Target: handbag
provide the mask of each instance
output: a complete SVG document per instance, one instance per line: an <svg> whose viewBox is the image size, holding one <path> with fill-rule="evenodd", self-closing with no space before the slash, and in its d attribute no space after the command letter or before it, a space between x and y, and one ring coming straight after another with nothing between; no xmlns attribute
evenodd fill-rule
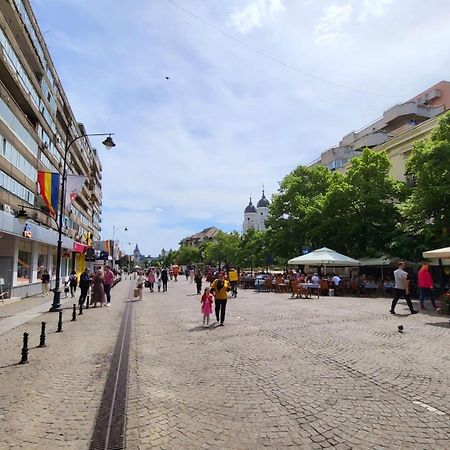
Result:
<svg viewBox="0 0 450 450"><path fill-rule="evenodd" d="M145 287L148 287L146 288L150 287L150 284L148 280L146 280L145 283Z"/></svg>

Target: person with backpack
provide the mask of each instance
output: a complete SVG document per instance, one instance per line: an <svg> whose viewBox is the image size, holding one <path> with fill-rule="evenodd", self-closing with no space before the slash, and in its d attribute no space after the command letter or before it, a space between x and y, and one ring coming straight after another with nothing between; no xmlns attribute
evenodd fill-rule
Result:
<svg viewBox="0 0 450 450"><path fill-rule="evenodd" d="M78 278L77 274L75 270L73 270L70 275L69 278L69 283L70 293L72 298L75 297L75 293L78 283Z"/></svg>

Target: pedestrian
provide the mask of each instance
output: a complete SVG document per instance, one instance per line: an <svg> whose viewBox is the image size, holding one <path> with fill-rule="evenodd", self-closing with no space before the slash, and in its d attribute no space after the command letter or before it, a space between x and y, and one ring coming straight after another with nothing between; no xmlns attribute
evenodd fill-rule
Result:
<svg viewBox="0 0 450 450"><path fill-rule="evenodd" d="M209 327L209 321L210 315L212 312L212 305L214 300L213 293L214 291L207 287L208 288L205 288L204 292L201 298L201 305L202 303L201 311L203 315L203 326Z"/></svg>
<svg viewBox="0 0 450 450"><path fill-rule="evenodd" d="M106 304L109 308L111 301L111 289L114 283L115 278L114 274L109 266L106 266L104 276L104 289L106 297L107 302Z"/></svg>
<svg viewBox="0 0 450 450"><path fill-rule="evenodd" d="M50 276L46 268L43 272L42 276L41 274L42 290L42 296L46 296L49 295L50 283Z"/></svg>
<svg viewBox="0 0 450 450"><path fill-rule="evenodd" d="M177 278L179 274L179 270L180 270L178 265L174 265L172 268L173 273L174 281L177 282Z"/></svg>
<svg viewBox="0 0 450 450"><path fill-rule="evenodd" d="M80 293L79 304L83 304L86 300L89 289L91 285L91 278L88 267L87 269L86 267L84 271L80 276L79 285L80 289Z"/></svg>
<svg viewBox="0 0 450 450"><path fill-rule="evenodd" d="M63 277L62 281L64 286L64 298L67 298L68 294L70 290L69 285L69 277Z"/></svg>
<svg viewBox="0 0 450 450"><path fill-rule="evenodd" d="M168 272L169 272L169 276L171 281L173 280L173 270L171 267Z"/></svg>
<svg viewBox="0 0 450 450"><path fill-rule="evenodd" d="M136 284L137 295L134 296L138 298L138 299L142 301L143 299L143 290L146 279L142 272L139 272L137 279Z"/></svg>
<svg viewBox="0 0 450 450"><path fill-rule="evenodd" d="M408 273L404 269L406 263L400 260L398 269L394 271L395 286L394 289L394 297L392 301L390 312L391 314L395 314L395 308L398 301L403 295L410 310L411 314L415 314L419 312L414 309L411 300L409 288L409 284Z"/></svg>
<svg viewBox="0 0 450 450"><path fill-rule="evenodd" d="M150 290L150 292L154 292L155 274L155 273L152 267L148 272L147 279Z"/></svg>
<svg viewBox="0 0 450 450"><path fill-rule="evenodd" d="M429 265L423 265L419 271L418 275L418 279L419 297L421 309L426 309L424 305L425 297L429 295L433 308L436 309L435 301L433 297L432 290L434 286L433 281L432 275L429 271Z"/></svg>
<svg viewBox="0 0 450 450"><path fill-rule="evenodd" d="M161 276L160 278L162 282L163 292L165 292L167 291L168 277L168 272L167 268L163 268L161 272Z"/></svg>
<svg viewBox="0 0 450 450"><path fill-rule="evenodd" d="M341 280L341 278L335 273L331 280L331 286L333 290L334 288L334 295L337 296L339 295L340 286Z"/></svg>
<svg viewBox="0 0 450 450"><path fill-rule="evenodd" d="M186 281L188 281L189 277L189 270L187 266L186 267L184 273L185 273Z"/></svg>
<svg viewBox="0 0 450 450"><path fill-rule="evenodd" d="M158 276L157 283L158 292L161 292L161 289L162 281L160 276Z"/></svg>
<svg viewBox="0 0 450 450"><path fill-rule="evenodd" d="M195 272L193 268L191 268L189 272L189 277L190 281L188 282L192 283L194 282L195 274Z"/></svg>
<svg viewBox="0 0 450 450"><path fill-rule="evenodd" d="M197 294L201 294L202 284L202 274L200 270L199 269L195 275L194 280L196 284L197 290Z"/></svg>
<svg viewBox="0 0 450 450"><path fill-rule="evenodd" d="M239 277L238 271L234 268L230 268L229 272L228 273L228 277L230 284L232 295L232 297L236 298L237 296L237 289L238 285Z"/></svg>
<svg viewBox="0 0 450 450"><path fill-rule="evenodd" d="M77 274L75 270L73 270L70 275L69 277L69 281L70 293L72 298L75 297L75 294L78 283L78 278Z"/></svg>
<svg viewBox="0 0 450 450"><path fill-rule="evenodd" d="M104 278L104 273L100 268L96 273L93 280L92 296L91 300L91 304L93 304L95 309L98 303L100 303L100 307L102 307L105 301Z"/></svg>
<svg viewBox="0 0 450 450"><path fill-rule="evenodd" d="M212 282L211 286L211 290L214 289L215 293L215 309L216 319L220 326L224 326L224 322L226 313L226 308L228 296L229 286L229 281L225 280L224 273L220 271L218 278Z"/></svg>

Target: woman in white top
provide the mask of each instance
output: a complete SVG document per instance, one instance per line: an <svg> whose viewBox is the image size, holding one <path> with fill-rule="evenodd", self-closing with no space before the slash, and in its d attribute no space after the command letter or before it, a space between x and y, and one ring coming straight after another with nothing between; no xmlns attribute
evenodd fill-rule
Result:
<svg viewBox="0 0 450 450"><path fill-rule="evenodd" d="M137 277L136 287L138 295L134 297L136 297L140 300L142 300L143 289L145 284L146 279L141 271L140 273L139 271L138 279Z"/></svg>

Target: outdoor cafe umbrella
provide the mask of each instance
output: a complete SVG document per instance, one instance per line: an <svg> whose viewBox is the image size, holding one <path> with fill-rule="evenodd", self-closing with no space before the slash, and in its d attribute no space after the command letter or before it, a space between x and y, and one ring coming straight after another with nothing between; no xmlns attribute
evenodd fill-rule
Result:
<svg viewBox="0 0 450 450"><path fill-rule="evenodd" d="M317 266L324 265L325 270L326 272L326 266L339 267L346 267L359 266L361 265L360 261L354 259L339 253L329 248L324 247L313 251L307 254L299 256L295 258L289 260L288 263L294 265L308 265Z"/></svg>

